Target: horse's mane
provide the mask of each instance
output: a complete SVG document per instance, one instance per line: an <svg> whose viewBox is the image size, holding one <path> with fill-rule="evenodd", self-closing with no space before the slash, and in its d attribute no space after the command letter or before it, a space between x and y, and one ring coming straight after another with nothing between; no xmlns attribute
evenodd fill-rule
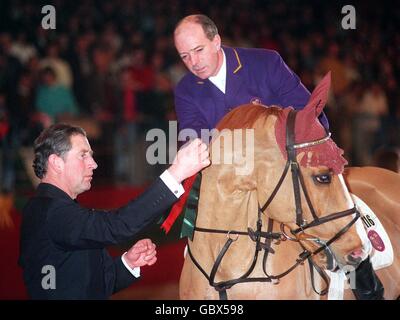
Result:
<svg viewBox="0 0 400 320"><path fill-rule="evenodd" d="M223 117L216 127L220 131L224 129L228 129L232 130L237 129L247 129L254 128L255 122L260 119L265 120L271 115L278 115L281 110L278 106L273 106L269 107L262 105L250 104L246 104L237 107ZM198 202L199 187L195 190L191 190L193 184L195 184L196 174L185 181L184 184L185 194L174 205L166 220L163 223L161 227L167 234L178 216L182 212L190 193ZM185 230L182 229L182 236L187 236L191 239L193 232L193 227L195 223L195 219L196 213L190 212L188 216L185 213L184 223L183 225ZM193 203L191 207L191 212L197 206L197 203ZM198 184L200 184L200 177L198 180Z"/></svg>
<svg viewBox="0 0 400 320"><path fill-rule="evenodd" d="M276 115L281 111L281 108L274 106L268 107L263 105L249 104L245 104L237 107L233 110L224 116L223 118L218 124L216 128L220 131L224 129L240 129L253 128L255 124L256 120L262 119L266 120L271 114Z"/></svg>

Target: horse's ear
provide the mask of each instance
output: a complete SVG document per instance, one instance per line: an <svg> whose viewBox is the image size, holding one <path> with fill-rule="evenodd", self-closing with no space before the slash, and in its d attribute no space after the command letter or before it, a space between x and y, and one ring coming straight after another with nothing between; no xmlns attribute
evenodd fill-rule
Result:
<svg viewBox="0 0 400 320"><path fill-rule="evenodd" d="M321 113L327 102L331 83L331 72L329 71L319 83L313 91L309 100L309 101L302 111L305 113L313 115L314 117L318 117Z"/></svg>

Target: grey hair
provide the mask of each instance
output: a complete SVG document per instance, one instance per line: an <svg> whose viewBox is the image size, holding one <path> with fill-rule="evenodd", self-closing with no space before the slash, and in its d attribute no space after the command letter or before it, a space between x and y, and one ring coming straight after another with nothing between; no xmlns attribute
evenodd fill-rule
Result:
<svg viewBox="0 0 400 320"><path fill-rule="evenodd" d="M74 135L82 135L86 137L86 132L82 128L65 124L55 124L44 130L34 142L34 151L35 157L33 162L33 166L35 174L38 178L42 179L45 175L47 173L48 159L51 154L55 154L58 156L63 157L72 147L70 137Z"/></svg>

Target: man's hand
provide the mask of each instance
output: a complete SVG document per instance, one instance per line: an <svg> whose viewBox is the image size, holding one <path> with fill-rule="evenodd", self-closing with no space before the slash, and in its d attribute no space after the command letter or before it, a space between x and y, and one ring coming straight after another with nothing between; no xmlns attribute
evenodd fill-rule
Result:
<svg viewBox="0 0 400 320"><path fill-rule="evenodd" d="M191 142L180 149L177 154L172 164L168 170L171 175L175 178L178 183L180 183L187 178L195 174L210 164L209 154L207 145L198 138Z"/></svg>
<svg viewBox="0 0 400 320"><path fill-rule="evenodd" d="M137 267L141 267L147 265L153 265L157 259L156 255L155 244L149 239L142 239L135 243L129 250L125 255L124 258L126 262L132 269Z"/></svg>

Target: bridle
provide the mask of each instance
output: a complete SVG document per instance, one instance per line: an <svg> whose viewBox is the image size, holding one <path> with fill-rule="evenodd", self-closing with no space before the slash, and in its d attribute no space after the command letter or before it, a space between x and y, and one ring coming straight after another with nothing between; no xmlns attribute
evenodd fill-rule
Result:
<svg viewBox="0 0 400 320"><path fill-rule="evenodd" d="M227 296L226 290L239 283L252 282L271 282L275 284L279 283L280 278L284 277L305 261L308 260L310 270L312 287L317 294L324 295L328 292L329 280L324 270L312 261L312 256L324 251L328 260L328 265L333 264L334 256L329 246L349 230L352 225L356 222L360 215L355 205L350 209L330 214L322 217L318 217L312 204L298 163L296 157L296 150L321 144L327 142L330 138L330 134L328 131L326 136L320 139L308 142L295 144L295 122L297 111L291 109L288 115L286 130L286 139L287 161L283 171L274 189L264 205L258 208L258 215L255 232L251 227L247 231L223 230L204 228L195 226L194 230L200 232L227 234L227 241L217 257L209 276L194 257L188 243L188 252L193 262L196 266L208 280L210 285L214 287L219 293L220 299L225 300ZM268 221L267 231L262 231L262 216L278 192L289 171L289 167L291 171L296 212L296 224L298 228L290 231L292 235L290 236L285 230L285 225L281 223L281 232L272 232L273 228L273 220L269 218ZM255 250L253 260L249 269L243 275L238 278L225 281L215 282L215 277L224 256L232 243L238 239L239 235L245 235L250 237L255 243ZM269 275L266 269L266 263L269 253L275 252L271 246L273 239L277 242L286 240L295 241L299 243L303 250L292 266L284 272L277 275ZM355 214L354 218L330 239L326 241L316 237L308 236L304 230L344 217ZM263 271L266 277L248 277L254 269L258 258L258 252L264 249L263 264ZM301 188L314 221L308 222L304 219L301 202ZM315 282L313 268L317 271L324 281L327 286L319 293L315 288ZM308 251L300 241L312 241L321 246L314 251Z"/></svg>

